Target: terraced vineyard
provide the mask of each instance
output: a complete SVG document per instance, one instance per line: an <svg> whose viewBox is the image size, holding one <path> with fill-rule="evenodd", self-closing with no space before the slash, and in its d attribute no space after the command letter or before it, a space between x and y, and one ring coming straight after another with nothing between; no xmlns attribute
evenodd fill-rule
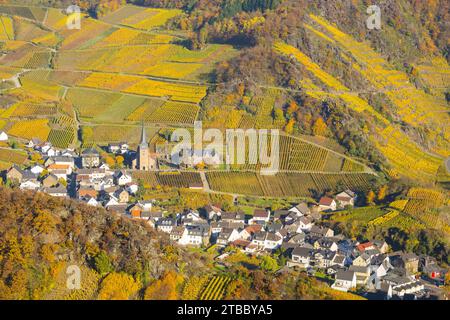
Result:
<svg viewBox="0 0 450 320"><path fill-rule="evenodd" d="M371 186L370 180L374 178L372 174L356 173L324 174L298 173L281 173L271 176L258 175L252 172L210 172L206 174L209 185L212 190L238 194L246 194L258 196L285 197L293 196L300 197L309 197L317 195L317 193L323 190L332 189L342 185L347 188L357 191L367 191Z"/></svg>
<svg viewBox="0 0 450 320"><path fill-rule="evenodd" d="M214 276L210 281L200 296L200 300L218 300L222 299L223 296L225 291L228 284L231 280L231 278L223 276Z"/></svg>
<svg viewBox="0 0 450 320"><path fill-rule="evenodd" d="M195 172L180 172L176 171L170 172L144 172L134 171L132 174L134 179L142 181L147 188L159 186L167 186L177 188L188 188L194 184L201 185L202 181L199 173Z"/></svg>

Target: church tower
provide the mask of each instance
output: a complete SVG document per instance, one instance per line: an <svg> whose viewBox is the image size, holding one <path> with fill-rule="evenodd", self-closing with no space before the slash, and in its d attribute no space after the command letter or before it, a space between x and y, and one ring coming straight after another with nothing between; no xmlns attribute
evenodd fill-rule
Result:
<svg viewBox="0 0 450 320"><path fill-rule="evenodd" d="M141 141L138 147L137 158L137 169L146 171L151 169L150 166L150 153L149 146L146 140L146 136L145 127L142 123Z"/></svg>

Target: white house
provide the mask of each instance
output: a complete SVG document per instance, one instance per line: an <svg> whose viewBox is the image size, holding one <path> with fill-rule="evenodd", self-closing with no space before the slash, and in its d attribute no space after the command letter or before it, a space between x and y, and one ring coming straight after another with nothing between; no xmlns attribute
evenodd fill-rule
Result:
<svg viewBox="0 0 450 320"><path fill-rule="evenodd" d="M294 213L298 216L300 216L309 215L311 212L306 203L301 203L296 206L295 206L288 210L289 211Z"/></svg>
<svg viewBox="0 0 450 320"><path fill-rule="evenodd" d="M118 175L116 177L117 184L121 186L126 185L132 182L132 176L128 174L124 171L120 171Z"/></svg>
<svg viewBox="0 0 450 320"><path fill-rule="evenodd" d="M268 233L267 232L266 237L264 244L264 249L274 250L281 246L283 239L280 235L272 233Z"/></svg>
<svg viewBox="0 0 450 320"><path fill-rule="evenodd" d="M335 281L331 287L336 290L347 292L349 290L353 288L356 288L356 276L355 272L339 270L336 274L335 277Z"/></svg>
<svg viewBox="0 0 450 320"><path fill-rule="evenodd" d="M223 228L221 232L219 234L216 241L216 244L226 246L227 244L236 240L239 239L239 233L236 229L224 228Z"/></svg>
<svg viewBox="0 0 450 320"><path fill-rule="evenodd" d="M202 227L194 226L190 226L192 227L186 227L181 238L178 241L179 244L184 245L197 246L201 246L203 242L203 238L205 234L205 233Z"/></svg>
<svg viewBox="0 0 450 320"><path fill-rule="evenodd" d="M266 210L259 209L255 209L252 218L247 222L250 224L264 224L270 221L270 212Z"/></svg>
<svg viewBox="0 0 450 320"><path fill-rule="evenodd" d="M37 180L31 179L33 180L27 180L21 183L19 187L20 189L25 190L38 190L36 189L40 188L40 184Z"/></svg>
<svg viewBox="0 0 450 320"><path fill-rule="evenodd" d="M8 141L8 135L3 131L1 131L0 134L0 141Z"/></svg>
<svg viewBox="0 0 450 320"><path fill-rule="evenodd" d="M298 266L304 268L305 268L309 267L311 259L312 254L312 250L310 248L302 247L297 247L293 249L291 256L291 261L288 261L287 264L288 267Z"/></svg>
<svg viewBox="0 0 450 320"><path fill-rule="evenodd" d="M98 201L93 197L88 196L85 200L87 204L87 205L91 206L96 207L99 205Z"/></svg>
<svg viewBox="0 0 450 320"><path fill-rule="evenodd" d="M37 175L41 174L44 170L44 166L43 168L41 165L36 165L32 167L31 166L30 170L33 174Z"/></svg>
<svg viewBox="0 0 450 320"><path fill-rule="evenodd" d="M318 207L319 211L335 211L337 208L337 204L335 200L331 198L327 197L322 197L319 202L319 206Z"/></svg>
<svg viewBox="0 0 450 320"><path fill-rule="evenodd" d="M162 231L163 232L168 233L170 234L173 228L176 227L176 220L171 218L169 218L159 219L156 225L158 230Z"/></svg>
<svg viewBox="0 0 450 320"><path fill-rule="evenodd" d="M132 183L128 183L126 188L129 193L132 194L136 194L138 192L139 188L138 184L131 182Z"/></svg>
<svg viewBox="0 0 450 320"><path fill-rule="evenodd" d="M335 196L336 201L337 201L340 208L343 208L347 206L354 206L356 199L356 194L352 191L347 189L347 190L344 191L340 193Z"/></svg>
<svg viewBox="0 0 450 320"><path fill-rule="evenodd" d="M296 232L298 233L302 233L302 232L311 230L313 223L311 218L302 216L302 217L299 218L297 222L298 227Z"/></svg>

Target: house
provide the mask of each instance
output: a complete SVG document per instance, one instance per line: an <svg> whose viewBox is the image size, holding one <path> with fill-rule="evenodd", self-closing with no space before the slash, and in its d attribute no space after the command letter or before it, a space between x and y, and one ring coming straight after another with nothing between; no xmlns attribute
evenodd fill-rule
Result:
<svg viewBox="0 0 450 320"><path fill-rule="evenodd" d="M249 240L251 240L255 234L261 231L262 230L262 226L258 224L254 224L248 226L240 232L240 236L239 234L240 239Z"/></svg>
<svg viewBox="0 0 450 320"><path fill-rule="evenodd" d="M23 190L36 190L40 188L40 182L35 178L33 179L22 180L22 181L20 184L19 188Z"/></svg>
<svg viewBox="0 0 450 320"><path fill-rule="evenodd" d="M58 152L55 148L51 147L50 147L44 152L42 153L44 153L49 157L51 157L56 156Z"/></svg>
<svg viewBox="0 0 450 320"><path fill-rule="evenodd" d="M170 239L173 241L179 241L183 236L185 232L186 228L183 226L177 226L172 229L170 233Z"/></svg>
<svg viewBox="0 0 450 320"><path fill-rule="evenodd" d="M51 196L56 197L67 197L67 188L62 185L61 185L54 187L44 188L43 191Z"/></svg>
<svg viewBox="0 0 450 320"><path fill-rule="evenodd" d="M357 283L356 282L356 274L352 271L348 271L340 270L336 273L335 277L335 281L331 287L336 290L347 292L349 290L356 288Z"/></svg>
<svg viewBox="0 0 450 320"><path fill-rule="evenodd" d="M56 171L60 172L62 174L66 175L66 176L71 174L72 172L73 167L69 164L60 164L54 163L47 166L47 168L48 172L53 173Z"/></svg>
<svg viewBox="0 0 450 320"><path fill-rule="evenodd" d="M318 238L313 244L314 249L321 249L328 250L336 252L338 249L338 247L337 242L329 238L323 237L325 238Z"/></svg>
<svg viewBox="0 0 450 320"><path fill-rule="evenodd" d="M239 234L238 230L229 228L222 228L222 230L219 234L216 240L216 244L218 245L225 246L229 243L239 239Z"/></svg>
<svg viewBox="0 0 450 320"><path fill-rule="evenodd" d="M85 168L91 168L98 167L100 164L100 156L98 151L94 148L90 148L83 150L81 154L82 162L82 167Z"/></svg>
<svg viewBox="0 0 450 320"><path fill-rule="evenodd" d="M106 201L105 205L104 203L105 208L108 208L112 206L116 206L120 204L119 203L118 199L114 197L110 197L110 199Z"/></svg>
<svg viewBox="0 0 450 320"><path fill-rule="evenodd" d="M387 241L381 240L373 240L372 242L376 248L381 252L379 253L386 253L389 249L389 245L385 242Z"/></svg>
<svg viewBox="0 0 450 320"><path fill-rule="evenodd" d="M26 146L29 148L34 148L39 145L41 144L41 140L37 138L32 138L28 143Z"/></svg>
<svg viewBox="0 0 450 320"><path fill-rule="evenodd" d="M126 189L129 193L134 195L135 194L138 192L139 188L138 184L134 183L135 182L131 182L126 185Z"/></svg>
<svg viewBox="0 0 450 320"><path fill-rule="evenodd" d="M291 260L287 262L287 266L290 267L295 267L308 268L310 264L312 253L314 251L309 248L303 247L298 247L294 248L291 254Z"/></svg>
<svg viewBox="0 0 450 320"><path fill-rule="evenodd" d="M240 212L235 212L233 213L222 213L221 216L221 221L233 223L244 223L245 221L245 214Z"/></svg>
<svg viewBox="0 0 450 320"><path fill-rule="evenodd" d="M136 218L141 218L141 214L144 210L143 204L137 203L133 205L129 208L129 210L131 217Z"/></svg>
<svg viewBox="0 0 450 320"><path fill-rule="evenodd" d="M269 232L267 232L264 244L264 249L267 250L274 250L281 246L283 239L280 235Z"/></svg>
<svg viewBox="0 0 450 320"><path fill-rule="evenodd" d="M67 172L66 170L62 170L56 169L58 170L52 170L51 173L57 177L59 179L65 180L66 182L67 178Z"/></svg>
<svg viewBox="0 0 450 320"><path fill-rule="evenodd" d="M301 216L310 215L311 213L310 209L308 207L307 203L301 203L295 206L288 210L291 212L295 213L297 216Z"/></svg>
<svg viewBox="0 0 450 320"><path fill-rule="evenodd" d="M370 274L370 270L369 266L362 266L352 265L349 267L349 271L353 271L354 272L356 276L357 284L361 285L365 285L368 282Z"/></svg>
<svg viewBox="0 0 450 320"><path fill-rule="evenodd" d="M42 183L43 187L48 188L52 187L57 185L59 181L57 176L54 176L56 175L49 173L51 174L47 174L42 180Z"/></svg>
<svg viewBox="0 0 450 320"><path fill-rule="evenodd" d="M340 254L336 254L333 259L331 265L334 266L336 265L340 267L344 267L346 258L345 256Z"/></svg>
<svg viewBox="0 0 450 320"><path fill-rule="evenodd" d="M163 232L170 234L173 228L177 226L176 220L172 218L162 218L164 219L160 219L156 224L157 229Z"/></svg>
<svg viewBox="0 0 450 320"><path fill-rule="evenodd" d="M340 208L344 208L347 206L354 206L356 199L356 194L352 191L348 189L340 193L338 193L335 197L335 198L339 207Z"/></svg>
<svg viewBox="0 0 450 320"><path fill-rule="evenodd" d="M123 215L125 215L127 211L127 204L119 204L115 205L111 205L105 208L108 210L108 211L117 213Z"/></svg>
<svg viewBox="0 0 450 320"><path fill-rule="evenodd" d="M309 231L309 233L311 236L322 237L333 237L334 235L334 231L331 229L330 228L313 225Z"/></svg>
<svg viewBox="0 0 450 320"><path fill-rule="evenodd" d="M247 253L253 253L255 252L257 248L251 242L251 241L241 239L237 239L231 243L231 245L241 250L242 252Z"/></svg>
<svg viewBox="0 0 450 320"><path fill-rule="evenodd" d="M318 204L319 211L335 211L337 208L337 204L335 200L329 197L325 197L327 196L323 197L319 200L319 206Z"/></svg>
<svg viewBox="0 0 450 320"><path fill-rule="evenodd" d="M178 243L182 245L197 246L201 246L202 244L207 245L207 239L209 238L209 234L207 228L204 226L186 226L182 236L179 240Z"/></svg>
<svg viewBox="0 0 450 320"><path fill-rule="evenodd" d="M98 201L95 198L88 195L89 196L84 197L82 200L86 202L88 206L98 207L99 205Z"/></svg>
<svg viewBox="0 0 450 320"><path fill-rule="evenodd" d="M313 256L312 261L313 259L314 266L320 269L325 269L333 265L333 261L337 253L329 250L318 249L320 250L314 250L313 252Z"/></svg>
<svg viewBox="0 0 450 320"><path fill-rule="evenodd" d="M96 190L92 187L79 187L77 191L77 197L78 199L82 199L87 197L91 197L96 199L98 195L98 191Z"/></svg>
<svg viewBox="0 0 450 320"><path fill-rule="evenodd" d="M128 203L129 199L129 193L124 189L119 189L119 190L115 192L115 195L118 200L119 203Z"/></svg>
<svg viewBox="0 0 450 320"><path fill-rule="evenodd" d="M44 167L40 165L36 165L34 166L29 169L33 174L37 175L41 174L44 170Z"/></svg>
<svg viewBox="0 0 450 320"><path fill-rule="evenodd" d="M122 142L118 143L110 143L108 146L108 151L115 154L117 153L124 154L128 152L129 146L126 142Z"/></svg>
<svg viewBox="0 0 450 320"><path fill-rule="evenodd" d="M209 220L211 220L216 219L220 217L222 213L222 210L218 207L212 205L208 205L204 207L204 210L206 214L206 218Z"/></svg>
<svg viewBox="0 0 450 320"><path fill-rule="evenodd" d="M127 185L127 184L132 182L132 176L128 174L123 170L122 170L116 175L115 179L117 184L121 186Z"/></svg>
<svg viewBox="0 0 450 320"><path fill-rule="evenodd" d="M371 257L365 253L364 253L360 255L353 260L352 265L361 267L365 267L369 266L371 261Z"/></svg>
<svg viewBox="0 0 450 320"><path fill-rule="evenodd" d="M75 166L74 158L69 156L54 156L56 157L52 157L53 163L57 165L65 165L69 166L72 170L76 167Z"/></svg>
<svg viewBox="0 0 450 320"><path fill-rule="evenodd" d="M389 259L391 264L394 268L403 269L410 274L415 274L418 272L419 268L419 257L413 253L396 252L389 254Z"/></svg>
<svg viewBox="0 0 450 320"><path fill-rule="evenodd" d="M288 210L275 210L273 214L273 221L284 221L287 216L292 212Z"/></svg>
<svg viewBox="0 0 450 320"><path fill-rule="evenodd" d="M0 141L8 141L8 135L3 131L1 131L0 134Z"/></svg>
<svg viewBox="0 0 450 320"><path fill-rule="evenodd" d="M270 211L259 209L255 209L252 217L249 221L248 223L251 224L259 224L257 223L264 224L268 222L269 222L270 216Z"/></svg>
<svg viewBox="0 0 450 320"><path fill-rule="evenodd" d="M311 230L313 226L313 222L311 218L310 217L302 216L297 220L298 226L297 231L295 232L300 233L305 231L309 231Z"/></svg>
<svg viewBox="0 0 450 320"><path fill-rule="evenodd" d="M11 181L19 182L19 184L22 180L24 173L17 165L13 165L7 172L6 174L6 178Z"/></svg>

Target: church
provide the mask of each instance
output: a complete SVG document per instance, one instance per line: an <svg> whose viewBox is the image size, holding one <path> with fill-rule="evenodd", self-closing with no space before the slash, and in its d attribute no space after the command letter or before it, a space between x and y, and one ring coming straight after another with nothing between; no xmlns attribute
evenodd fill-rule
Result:
<svg viewBox="0 0 450 320"><path fill-rule="evenodd" d="M150 148L147 141L145 127L146 126L142 125L141 140L137 150L136 158L133 162L133 167L138 170L146 171L150 171L157 170L157 158L156 153L150 152Z"/></svg>

